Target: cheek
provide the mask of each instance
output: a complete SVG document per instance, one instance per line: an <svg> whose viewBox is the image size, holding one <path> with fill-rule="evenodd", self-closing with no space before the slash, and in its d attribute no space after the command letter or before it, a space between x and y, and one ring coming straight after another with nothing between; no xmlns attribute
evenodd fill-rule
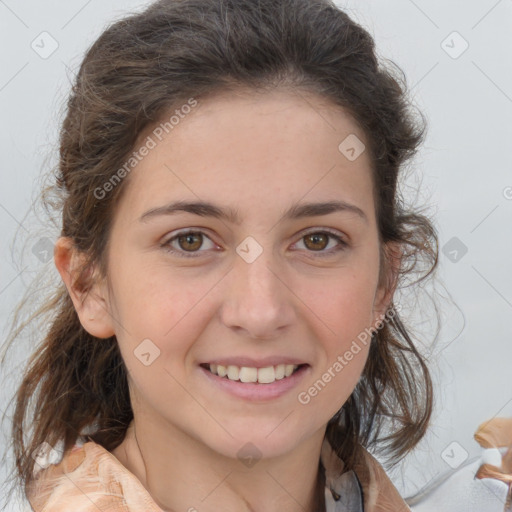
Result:
<svg viewBox="0 0 512 512"><path fill-rule="evenodd" d="M148 360L155 359L155 365L167 368L174 374L181 368L180 373L183 373L183 362L189 350L211 317L209 306L218 279L206 276L199 278L188 272L180 272L160 264L135 266L127 262L124 268L118 268L114 276L115 302L113 311L116 335L127 366L134 365L137 369L139 362L136 358L149 351L151 357L145 356Z"/></svg>
<svg viewBox="0 0 512 512"><path fill-rule="evenodd" d="M355 336L366 327L371 325L373 318L373 305L377 276L372 274L372 269L350 269L346 268L337 273L332 272L329 276L322 278L315 276L308 280L301 279L296 282L295 290L308 310L314 313L319 324L323 326L333 339L332 343L335 349L348 339Z"/></svg>
<svg viewBox="0 0 512 512"><path fill-rule="evenodd" d="M201 281L193 278L185 269L177 269L165 264L165 261L152 261L147 255L139 258L126 258L113 272L115 295L115 308L118 314L127 324L132 325L134 330L141 329L147 329L158 337L162 336L191 311L208 289L207 277Z"/></svg>
<svg viewBox="0 0 512 512"><path fill-rule="evenodd" d="M334 415L346 401L357 384L365 365L368 355L371 337L372 311L377 275L371 267L371 266L347 269L339 272L336 279L312 280L301 292L308 300L304 302L314 313L316 319L315 324L319 326L315 335L319 341L318 364L313 374L299 391L298 400L301 404L311 408L311 413L328 419Z"/></svg>
<svg viewBox="0 0 512 512"><path fill-rule="evenodd" d="M302 406L307 407L311 416L321 418L326 422L334 416L347 400L358 383L368 356L370 340L368 336L367 344L356 339L341 343L328 354L327 362L319 367L309 381L298 391L297 400Z"/></svg>

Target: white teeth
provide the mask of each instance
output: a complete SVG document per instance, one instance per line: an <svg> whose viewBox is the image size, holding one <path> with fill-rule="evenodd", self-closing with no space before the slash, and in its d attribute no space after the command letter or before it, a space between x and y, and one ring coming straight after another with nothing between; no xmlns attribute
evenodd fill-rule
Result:
<svg viewBox="0 0 512 512"><path fill-rule="evenodd" d="M258 370L255 368L243 367L241 368L240 369L239 376L239 380L242 382L257 382L258 380Z"/></svg>
<svg viewBox="0 0 512 512"><path fill-rule="evenodd" d="M261 383L271 383L275 381L275 375L274 366L269 366L271 367L267 367L258 369L258 382Z"/></svg>
<svg viewBox="0 0 512 512"><path fill-rule="evenodd" d="M211 372L222 377L226 377L230 380L239 381L246 383L256 383L267 384L290 376L298 367L298 365L286 364L288 365L283 364L261 368L249 367L239 367L232 365L227 366L211 364L209 366Z"/></svg>
<svg viewBox="0 0 512 512"><path fill-rule="evenodd" d="M227 375L230 380L239 380L239 367L231 365L230 364L227 368Z"/></svg>
<svg viewBox="0 0 512 512"><path fill-rule="evenodd" d="M284 378L285 376L285 371L286 365L282 364L281 365L277 365L275 368L275 376L276 380L279 380Z"/></svg>

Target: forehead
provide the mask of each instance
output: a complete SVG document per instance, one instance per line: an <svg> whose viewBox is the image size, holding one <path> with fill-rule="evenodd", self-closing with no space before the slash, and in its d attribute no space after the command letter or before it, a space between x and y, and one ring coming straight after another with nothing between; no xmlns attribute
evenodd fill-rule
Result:
<svg viewBox="0 0 512 512"><path fill-rule="evenodd" d="M133 211L140 212L143 208L174 199L207 199L243 210L252 201L260 201L260 205L287 204L303 198L312 201L320 195L322 200L341 199L362 203L373 201L371 167L368 151L364 150L356 160L349 159L339 146L347 140L357 140L361 144L358 150L367 145L364 133L348 113L339 107L316 95L303 92L275 91L269 93L221 93L197 101L197 106L182 111L180 116L175 115L173 125L168 122L180 107L175 107L164 116L161 122L146 129L138 139L135 149L147 144L153 146L131 171L128 189L125 193Z"/></svg>

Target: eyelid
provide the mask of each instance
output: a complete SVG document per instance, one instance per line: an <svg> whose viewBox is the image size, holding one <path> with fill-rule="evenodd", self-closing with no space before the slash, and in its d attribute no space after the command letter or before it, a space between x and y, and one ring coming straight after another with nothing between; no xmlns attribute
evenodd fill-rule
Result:
<svg viewBox="0 0 512 512"><path fill-rule="evenodd" d="M296 243L300 242L304 237L310 234L321 233L326 233L330 238L334 238L338 243L337 247L331 249L326 251L325 250L319 251L305 251L309 254L315 255L317 257L330 257L337 254L342 251L348 249L349 244L345 236L339 232L330 228L314 227L300 233L299 239Z"/></svg>
<svg viewBox="0 0 512 512"><path fill-rule="evenodd" d="M308 228L300 233L301 237L303 237L309 234L318 233L326 233L333 236L338 238L348 244L348 240L346 236L340 232L331 228L318 227L314 227L312 228Z"/></svg>
<svg viewBox="0 0 512 512"><path fill-rule="evenodd" d="M208 239L214 244L216 244L209 235L205 228L197 228L192 227L188 228L184 228L180 230L175 234L160 244L163 249L170 253L182 256L186 258L191 257L195 257L200 256L204 252L208 252L203 250L193 251L189 251L189 252L177 249L172 248L170 244L181 236L184 236L188 234L200 234L204 237Z"/></svg>

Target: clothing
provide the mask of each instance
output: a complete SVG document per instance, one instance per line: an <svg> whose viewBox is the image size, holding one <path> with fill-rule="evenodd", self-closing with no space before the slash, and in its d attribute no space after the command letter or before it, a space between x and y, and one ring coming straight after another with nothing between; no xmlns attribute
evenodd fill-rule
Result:
<svg viewBox="0 0 512 512"><path fill-rule="evenodd" d="M478 428L474 436L475 440L486 450L482 463L477 472L474 478L481 479L491 479L499 481L507 486L506 497L504 504L504 512L512 512L512 418L495 417L481 424ZM504 456L501 455L500 449L505 449Z"/></svg>
<svg viewBox="0 0 512 512"><path fill-rule="evenodd" d="M107 512L162 512L138 478L120 463L118 459L99 444L89 441L81 445L77 444L63 456L61 461L37 472L34 484L29 490L28 499L35 512L96 512L100 510ZM396 489L380 464L368 451L363 448L353 471L343 471L344 467L343 461L334 453L328 441L324 439L321 454L321 460L325 470L325 493L326 505L325 512L411 512L409 508Z"/></svg>

